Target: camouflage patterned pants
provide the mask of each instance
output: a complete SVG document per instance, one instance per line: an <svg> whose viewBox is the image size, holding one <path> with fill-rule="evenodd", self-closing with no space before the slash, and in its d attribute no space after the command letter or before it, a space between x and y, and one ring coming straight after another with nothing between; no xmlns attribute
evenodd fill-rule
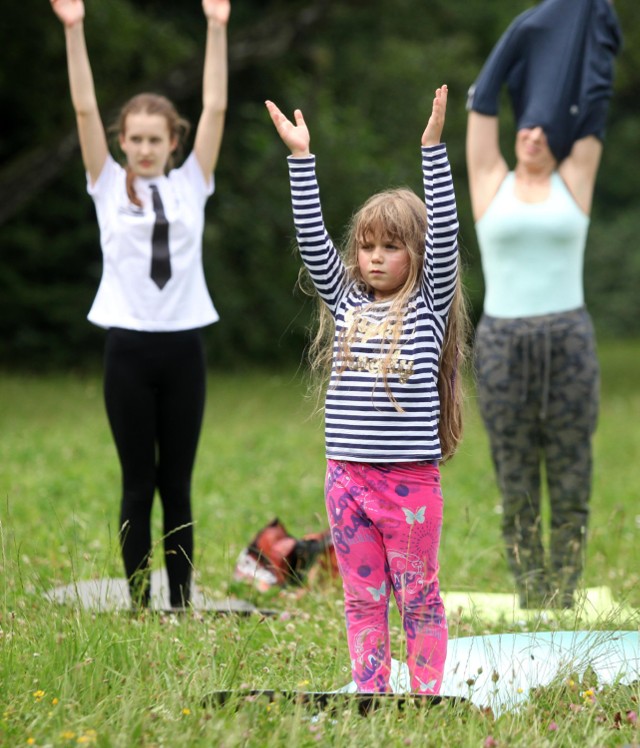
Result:
<svg viewBox="0 0 640 748"><path fill-rule="evenodd" d="M571 312L527 318L501 319L483 316L476 331L475 358L480 410L487 430L498 483L503 499L503 534L509 564L516 580L522 606L537 607L544 603L571 606L574 591L582 572L587 530L592 466L591 439L596 427L599 398L599 369L591 320L586 310L582 308ZM547 564L542 542L541 521L541 499L543 475L545 475L550 505L550 545Z"/></svg>

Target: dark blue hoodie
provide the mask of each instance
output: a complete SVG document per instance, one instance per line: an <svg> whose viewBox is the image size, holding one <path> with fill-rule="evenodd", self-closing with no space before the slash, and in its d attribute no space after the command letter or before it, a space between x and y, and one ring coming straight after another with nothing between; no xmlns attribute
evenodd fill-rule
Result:
<svg viewBox="0 0 640 748"><path fill-rule="evenodd" d="M615 57L621 48L622 37L618 19L609 0L543 0L540 4L516 17L495 46L470 90L467 108L482 114L497 116L502 85L506 82L512 105L517 128L542 126L552 152L559 162L568 155L575 141L590 134L603 139L609 102L612 95Z"/></svg>

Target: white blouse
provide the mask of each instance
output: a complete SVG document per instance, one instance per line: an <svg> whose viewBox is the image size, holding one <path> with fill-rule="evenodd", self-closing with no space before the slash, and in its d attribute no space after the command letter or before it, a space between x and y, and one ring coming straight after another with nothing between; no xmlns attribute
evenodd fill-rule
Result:
<svg viewBox="0 0 640 748"><path fill-rule="evenodd" d="M219 318L207 288L202 261L202 241L204 226L204 208L207 200L214 190L214 179L206 181L195 156L192 152L182 166L166 175L151 179L136 177L134 187L143 204L140 209L129 201L126 191L126 171L109 155L97 182L92 186L88 180L88 191L94 202L98 220L103 261L102 279L88 317L89 321L104 328L117 327L142 331L176 331L196 328L216 322ZM155 219L149 184L157 185L169 226L171 277L162 290L150 277L152 245L151 240Z"/></svg>

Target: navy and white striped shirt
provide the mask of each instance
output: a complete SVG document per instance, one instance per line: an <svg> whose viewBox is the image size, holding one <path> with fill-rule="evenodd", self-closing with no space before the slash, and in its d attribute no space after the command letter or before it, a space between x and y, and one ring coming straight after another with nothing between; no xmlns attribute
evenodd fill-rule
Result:
<svg viewBox="0 0 640 748"><path fill-rule="evenodd" d="M387 372L387 382L398 404L404 412L399 412L386 391L380 365L387 349L379 336L391 302L377 302L348 277L344 264L324 226L313 154L305 158L288 158L294 220L300 253L318 292L335 320L336 331L333 368L325 402L326 457L337 460L371 462L439 460L442 456L438 434L439 400L437 388L438 368L447 318L456 287L458 268L458 221L454 189L445 144L422 148L422 171L428 222L424 268L419 287L406 306L396 358ZM351 344L346 366L340 361L339 336L350 328L354 314L358 314L358 339Z"/></svg>

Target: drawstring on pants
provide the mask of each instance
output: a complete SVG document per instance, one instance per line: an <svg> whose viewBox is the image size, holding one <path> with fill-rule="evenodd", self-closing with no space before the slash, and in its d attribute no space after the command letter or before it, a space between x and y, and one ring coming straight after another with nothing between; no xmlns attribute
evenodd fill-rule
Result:
<svg viewBox="0 0 640 748"><path fill-rule="evenodd" d="M529 395L529 381L534 363L539 360L539 378L541 390L539 416L542 421L546 420L548 411L550 392L552 345L552 327L549 319L540 320L538 325L533 327L524 320L517 319L502 323L505 325L504 333L508 335L507 344L507 352L508 360L511 360L512 351L517 348L517 343L521 342L521 361L520 394L519 400L522 404L526 403ZM542 357L538 354L542 344Z"/></svg>
<svg viewBox="0 0 640 748"><path fill-rule="evenodd" d="M525 330L520 338L522 343L522 369L520 402L524 404L527 400L529 391L529 382L531 363L531 359L536 360L537 356L532 349L539 341L538 331L542 333L543 354L541 364L540 380L542 389L539 414L540 419L544 421L547 416L550 388L551 364L551 329L546 323L540 331ZM514 337L518 335L520 331L514 331ZM509 346L514 344L510 339Z"/></svg>
<svg viewBox="0 0 640 748"><path fill-rule="evenodd" d="M543 332L544 358L543 356L542 387L542 393L540 415L541 420L546 420L550 390L551 362L551 332L548 323L544 325Z"/></svg>

